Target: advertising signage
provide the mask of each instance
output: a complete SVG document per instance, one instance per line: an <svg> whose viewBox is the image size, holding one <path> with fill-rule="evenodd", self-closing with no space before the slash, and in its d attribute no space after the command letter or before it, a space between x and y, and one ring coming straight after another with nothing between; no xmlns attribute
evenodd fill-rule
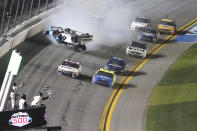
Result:
<svg viewBox="0 0 197 131"><path fill-rule="evenodd" d="M40 106L42 107L33 108L29 108L21 110L16 110L4 111L0 112L0 130L11 130L22 129L27 128L40 127L47 124L46 119L46 106L44 105Z"/></svg>

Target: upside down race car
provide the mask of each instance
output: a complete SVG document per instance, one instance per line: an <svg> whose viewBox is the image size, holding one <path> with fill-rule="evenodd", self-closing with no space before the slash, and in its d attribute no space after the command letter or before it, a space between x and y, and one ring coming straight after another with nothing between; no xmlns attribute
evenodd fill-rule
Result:
<svg viewBox="0 0 197 131"><path fill-rule="evenodd" d="M120 74L118 73L122 73L126 71L127 69L127 63L124 59L116 57L112 57L107 63L105 67L106 67L107 70L115 71L113 72Z"/></svg>
<svg viewBox="0 0 197 131"><path fill-rule="evenodd" d="M113 87L114 84L116 80L116 76L114 72L115 71L104 70L106 69L100 68L95 74L93 77L92 82L93 84L97 84L109 87Z"/></svg>
<svg viewBox="0 0 197 131"><path fill-rule="evenodd" d="M176 25L174 21L167 19L161 19L160 23L157 25L157 28L160 32L174 34L176 31Z"/></svg>
<svg viewBox="0 0 197 131"><path fill-rule="evenodd" d="M87 33L83 33L73 30L72 30L69 28L64 28L52 26L49 26L47 31L44 32L45 35L49 35L52 38L56 40L58 44L64 44L70 47L72 47L78 50L80 49L84 51L86 50L85 42L86 44L87 42L92 40L93 36Z"/></svg>
<svg viewBox="0 0 197 131"><path fill-rule="evenodd" d="M66 74L70 75L74 78L77 78L79 75L82 69L82 68L79 62L71 61L73 60L66 59L62 64L58 66L57 73L60 74Z"/></svg>

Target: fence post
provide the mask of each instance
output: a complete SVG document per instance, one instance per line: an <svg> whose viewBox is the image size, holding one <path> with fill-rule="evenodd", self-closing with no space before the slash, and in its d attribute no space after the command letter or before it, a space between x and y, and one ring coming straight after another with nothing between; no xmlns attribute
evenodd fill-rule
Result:
<svg viewBox="0 0 197 131"><path fill-rule="evenodd" d="M5 13L7 2L7 0L6 0L4 6L3 16L2 19L0 31L2 35L3 29L3 25L4 21Z"/></svg>
<svg viewBox="0 0 197 131"><path fill-rule="evenodd" d="M9 10L10 14L10 15L8 19L8 30L6 31L9 31L10 27L10 19L12 16L12 10L13 4L13 0L11 2L10 12Z"/></svg>
<svg viewBox="0 0 197 131"><path fill-rule="evenodd" d="M38 4L38 8L37 15L39 15L40 7L40 0L39 0Z"/></svg>
<svg viewBox="0 0 197 131"><path fill-rule="evenodd" d="M46 1L45 12L47 10L48 6L48 0Z"/></svg>
<svg viewBox="0 0 197 131"><path fill-rule="evenodd" d="M19 21L20 25L23 17L23 12L24 8L25 0L23 0L21 12L20 21L20 23Z"/></svg>
<svg viewBox="0 0 197 131"><path fill-rule="evenodd" d="M16 12L14 22L14 26L16 26L16 22L18 13L19 7L19 0L18 0Z"/></svg>
<svg viewBox="0 0 197 131"><path fill-rule="evenodd" d="M31 3L30 11L29 18L30 19L31 19L32 9L34 0L32 0Z"/></svg>
<svg viewBox="0 0 197 131"><path fill-rule="evenodd" d="M56 0L54 0L54 6L56 9Z"/></svg>

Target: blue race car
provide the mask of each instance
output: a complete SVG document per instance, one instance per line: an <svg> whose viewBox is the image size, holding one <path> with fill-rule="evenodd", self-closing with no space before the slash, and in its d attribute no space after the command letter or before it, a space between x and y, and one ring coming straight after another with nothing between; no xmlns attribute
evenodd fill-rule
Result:
<svg viewBox="0 0 197 131"><path fill-rule="evenodd" d="M102 85L109 87L113 87L114 84L116 80L116 76L114 72L112 71L106 70L102 68L100 68L95 74L93 77L92 82L93 84L97 84Z"/></svg>
<svg viewBox="0 0 197 131"><path fill-rule="evenodd" d="M141 28L139 33L138 34L138 40L140 40L156 43L158 41L159 37L159 33L156 29L149 27L144 27L146 28Z"/></svg>
<svg viewBox="0 0 197 131"><path fill-rule="evenodd" d="M116 73L122 73L126 71L127 69L127 63L124 59L116 57L112 57L107 63L106 65L106 69L109 70L114 71Z"/></svg>

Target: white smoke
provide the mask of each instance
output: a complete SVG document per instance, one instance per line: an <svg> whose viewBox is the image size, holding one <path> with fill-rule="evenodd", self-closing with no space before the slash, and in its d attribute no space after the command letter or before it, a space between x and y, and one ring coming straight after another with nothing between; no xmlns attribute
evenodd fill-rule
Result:
<svg viewBox="0 0 197 131"><path fill-rule="evenodd" d="M128 3L129 2L122 2L125 0L115 0L117 1L107 0L103 1L99 0L73 0L70 5L66 5L64 9L53 19L50 22L51 25L64 27L67 28L71 28L71 29L86 33L92 34L94 37L92 43L86 45L91 45L87 47L90 48L95 48L95 47L103 44L107 44L111 46L119 44L123 42L126 42L131 41L131 36L130 25L133 15L132 9L129 8Z"/></svg>

